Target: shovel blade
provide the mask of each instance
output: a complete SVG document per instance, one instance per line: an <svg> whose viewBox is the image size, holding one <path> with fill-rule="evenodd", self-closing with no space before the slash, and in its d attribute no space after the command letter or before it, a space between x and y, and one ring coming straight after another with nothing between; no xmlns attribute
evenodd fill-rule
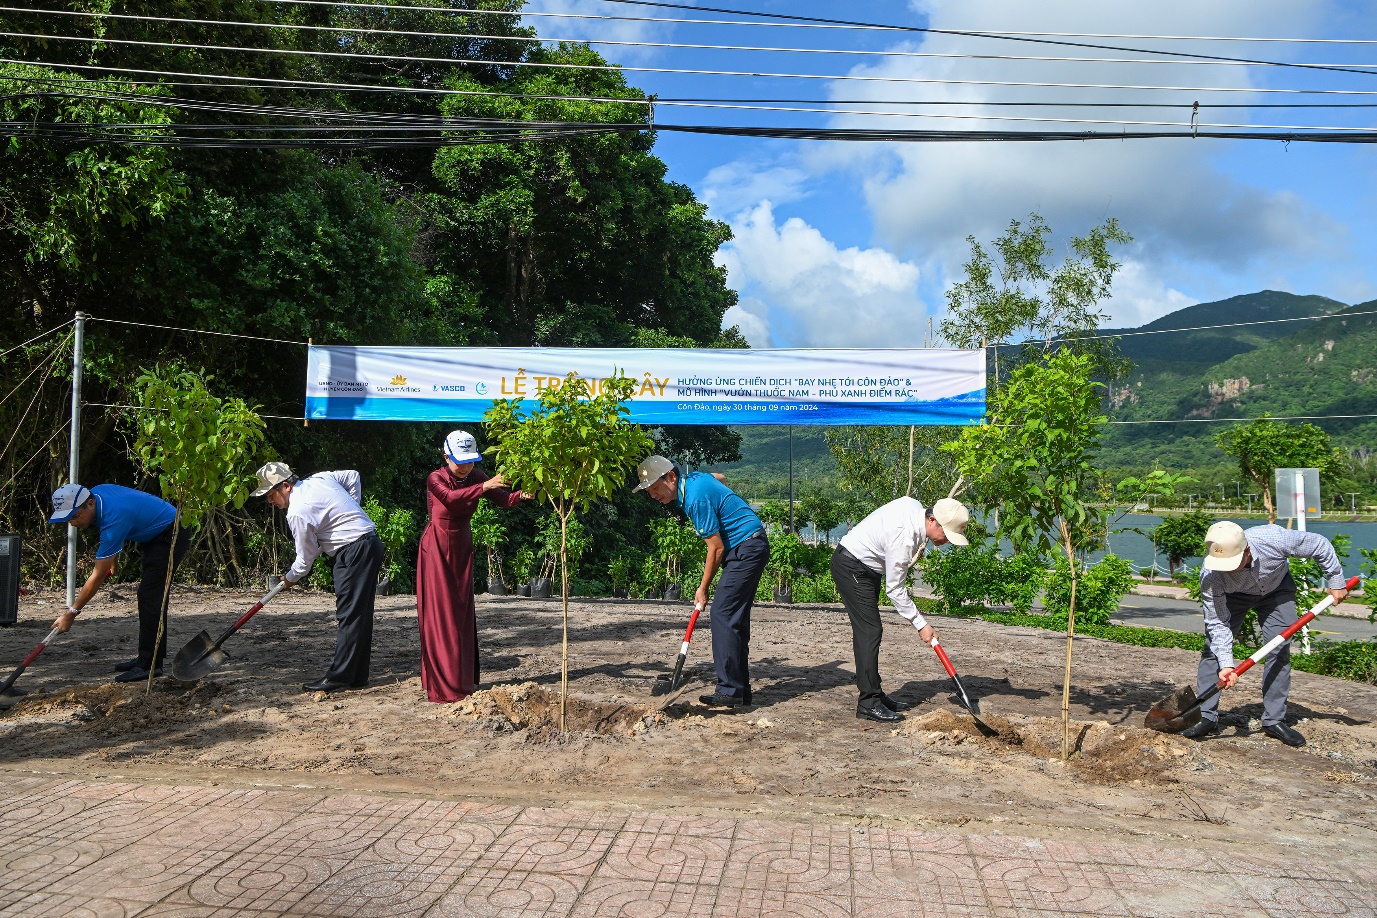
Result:
<svg viewBox="0 0 1377 918"><path fill-rule="evenodd" d="M227 658L227 654L215 644L210 635L204 629L190 641L179 651L174 659L172 669L174 678L189 682L198 680L221 666Z"/></svg>
<svg viewBox="0 0 1377 918"><path fill-rule="evenodd" d="M1171 695L1154 704L1145 719L1145 726L1151 729L1168 733L1179 733L1199 722L1201 717L1194 688L1190 686L1182 686Z"/></svg>

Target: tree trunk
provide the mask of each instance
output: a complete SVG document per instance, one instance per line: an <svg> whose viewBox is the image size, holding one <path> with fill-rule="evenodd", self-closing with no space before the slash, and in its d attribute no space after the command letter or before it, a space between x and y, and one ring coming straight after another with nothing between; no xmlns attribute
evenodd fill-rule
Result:
<svg viewBox="0 0 1377 918"><path fill-rule="evenodd" d="M1063 736L1062 751L1064 761L1069 758L1070 751L1069 732L1069 693L1072 670L1072 656L1075 627L1075 609L1077 586L1078 581L1073 547L1071 543L1069 530L1064 519L1060 521L1063 539L1063 548L1066 553L1071 577L1071 591L1068 615L1062 706Z"/></svg>
<svg viewBox="0 0 1377 918"><path fill-rule="evenodd" d="M534 342L534 324L530 308L530 296L536 272L536 262L532 241L529 235L521 232L513 223L507 230L507 272L506 307L512 322L510 333L506 336L510 343L519 346L531 346Z"/></svg>
<svg viewBox="0 0 1377 918"><path fill-rule="evenodd" d="M562 734L566 732L568 668L568 603L569 599L567 561L567 513L560 512L561 537L560 560L562 587L563 633L560 716L560 728Z"/></svg>

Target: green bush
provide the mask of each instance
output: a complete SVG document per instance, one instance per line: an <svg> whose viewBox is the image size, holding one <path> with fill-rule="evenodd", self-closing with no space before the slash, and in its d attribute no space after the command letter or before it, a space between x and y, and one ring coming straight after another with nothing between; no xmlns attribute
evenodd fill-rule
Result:
<svg viewBox="0 0 1377 918"><path fill-rule="evenodd" d="M795 602L802 603L840 603L841 599L833 579L830 573L796 577L793 587L793 597Z"/></svg>
<svg viewBox="0 0 1377 918"><path fill-rule="evenodd" d="M418 532L414 511L396 508L388 510L376 498L369 496L361 507L374 523L385 550L382 572L391 582L391 592L396 593L414 591L414 562L418 541Z"/></svg>
<svg viewBox="0 0 1377 918"><path fill-rule="evenodd" d="M1042 591L1048 574L1046 558L1031 552L1022 552L1000 560L989 588L989 600L996 604L1011 606L1016 613L1027 614Z"/></svg>
<svg viewBox="0 0 1377 918"><path fill-rule="evenodd" d="M997 547L990 543L978 543L973 541L969 546L951 548L944 551L929 550L920 562L920 570L923 579L939 597L943 608L954 611L964 606L983 603L989 599L991 574L1000 565Z"/></svg>
<svg viewBox="0 0 1377 918"><path fill-rule="evenodd" d="M767 568L772 584L782 589L790 586L797 576L797 571L806 560L810 560L810 548L794 533L779 533L769 537L770 556Z"/></svg>
<svg viewBox="0 0 1377 918"><path fill-rule="evenodd" d="M1127 560L1111 554L1095 564L1081 569L1076 592L1076 613L1078 629L1082 624L1107 624L1124 596L1131 592L1135 582L1131 565ZM1060 557L1046 580L1044 605L1050 615L1064 623L1070 611L1071 585L1070 569L1064 557Z"/></svg>
<svg viewBox="0 0 1377 918"><path fill-rule="evenodd" d="M1336 677L1369 684L1377 684L1377 642L1370 640L1355 640L1340 642L1321 641L1310 655L1292 654L1292 663L1294 668L1308 672Z"/></svg>

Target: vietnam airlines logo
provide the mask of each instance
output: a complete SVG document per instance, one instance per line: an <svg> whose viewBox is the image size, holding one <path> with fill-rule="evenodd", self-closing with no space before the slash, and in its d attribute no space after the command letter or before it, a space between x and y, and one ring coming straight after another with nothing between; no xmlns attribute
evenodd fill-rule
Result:
<svg viewBox="0 0 1377 918"><path fill-rule="evenodd" d="M407 377L400 375L396 375L390 380L390 385L396 387L405 386L407 383Z"/></svg>
<svg viewBox="0 0 1377 918"><path fill-rule="evenodd" d="M380 393L394 394L411 393L420 393L420 387L408 385L408 379L404 375L398 374L392 377L388 385L380 385L375 388Z"/></svg>

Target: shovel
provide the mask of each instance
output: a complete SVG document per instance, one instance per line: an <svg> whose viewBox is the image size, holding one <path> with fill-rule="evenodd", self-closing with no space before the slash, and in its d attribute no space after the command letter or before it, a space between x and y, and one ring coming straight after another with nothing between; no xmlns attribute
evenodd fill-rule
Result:
<svg viewBox="0 0 1377 918"><path fill-rule="evenodd" d="M1201 705L1222 691L1217 683L1197 698L1191 686L1184 686L1166 698L1153 705L1145 720L1145 726L1162 732L1179 733L1201 721L1199 710ZM1250 657L1234 668L1234 673L1239 676L1267 657L1270 653L1291 639L1295 634L1334 604L1333 596L1326 596L1304 615L1278 635L1257 649ZM1345 588L1350 591L1358 587L1361 577L1354 576L1347 581Z"/></svg>
<svg viewBox="0 0 1377 918"><path fill-rule="evenodd" d="M963 706L968 710L982 734L988 737L999 736L998 731L988 725L981 717L977 701L971 698L966 692L948 656L935 635L930 644L937 654L944 668L953 681Z"/></svg>
<svg viewBox="0 0 1377 918"><path fill-rule="evenodd" d="M284 584L280 579L277 584L221 635L213 641L207 631L203 630L184 646L175 656L172 668L174 678L186 682L196 681L223 665L228 655L221 649L221 645L247 622L283 589Z"/></svg>
<svg viewBox="0 0 1377 918"><path fill-rule="evenodd" d="M702 609L700 605L695 604L672 673L670 677L659 676L652 687L651 696L670 694L678 690L693 631Z"/></svg>
<svg viewBox="0 0 1377 918"><path fill-rule="evenodd" d="M18 678L26 669L42 652L55 636L60 632L55 626L42 640L24 659L19 665L0 686L0 697L9 694L24 694L19 690L11 691L13 685Z"/></svg>

